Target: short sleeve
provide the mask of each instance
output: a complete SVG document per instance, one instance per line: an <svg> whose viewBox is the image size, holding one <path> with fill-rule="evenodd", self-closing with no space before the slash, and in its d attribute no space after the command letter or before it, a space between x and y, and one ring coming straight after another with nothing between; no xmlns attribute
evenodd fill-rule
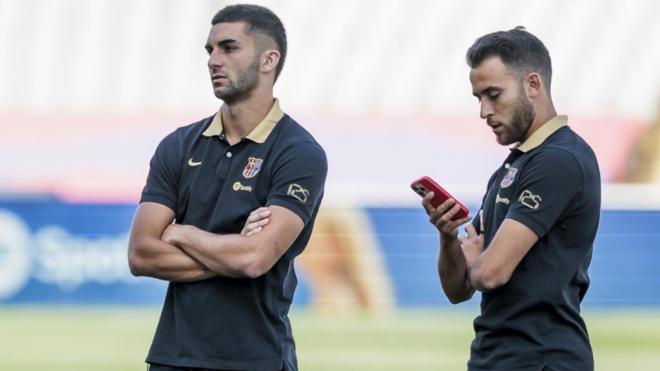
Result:
<svg viewBox="0 0 660 371"><path fill-rule="evenodd" d="M287 208L297 214L306 225L311 218L322 199L327 171L327 160L323 149L317 144L313 142L300 142L291 145L282 152L273 171L271 186L267 199L267 205L275 205Z"/></svg>
<svg viewBox="0 0 660 371"><path fill-rule="evenodd" d="M168 207L176 213L177 207L178 183L181 164L179 153L179 142L175 134L176 132L169 135L160 142L150 162L150 167L146 184L142 192L140 202L154 202L162 204Z"/></svg>
<svg viewBox="0 0 660 371"><path fill-rule="evenodd" d="M533 157L525 166L515 195L506 217L513 219L522 223L531 229L541 238L545 235L566 211L572 207L575 207L576 197L583 189L583 173L576 158L569 152L559 149L545 149Z"/></svg>

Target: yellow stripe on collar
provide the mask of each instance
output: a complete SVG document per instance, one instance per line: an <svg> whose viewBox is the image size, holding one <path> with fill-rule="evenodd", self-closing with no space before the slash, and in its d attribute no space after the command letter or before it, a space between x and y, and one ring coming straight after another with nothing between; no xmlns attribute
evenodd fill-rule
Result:
<svg viewBox="0 0 660 371"><path fill-rule="evenodd" d="M247 138L257 143L264 143L276 125L284 115L284 112L281 110L278 99L275 99L273 104L270 110L263 120L247 135ZM220 135L223 131L223 125L221 112L221 108L216 114L208 128L203 133L204 136L208 137Z"/></svg>
<svg viewBox="0 0 660 371"><path fill-rule="evenodd" d="M271 109L264 119L248 134L247 138L257 143L264 143L276 125L282 118L284 114L280 107L279 102L276 98Z"/></svg>
<svg viewBox="0 0 660 371"><path fill-rule="evenodd" d="M562 127L567 125L567 115L558 115L553 118L544 124L540 127L526 140L516 148L522 152L527 152L537 147L543 143L549 136Z"/></svg>

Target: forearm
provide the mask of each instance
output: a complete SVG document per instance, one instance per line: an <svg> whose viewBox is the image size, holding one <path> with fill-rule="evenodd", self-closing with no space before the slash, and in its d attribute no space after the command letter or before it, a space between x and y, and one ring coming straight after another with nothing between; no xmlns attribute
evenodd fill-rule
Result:
<svg viewBox="0 0 660 371"><path fill-rule="evenodd" d="M137 276L146 276L173 282L189 282L203 280L216 275L195 259L176 246L174 246L156 238L145 238L140 241L132 242L129 247L129 264L132 273Z"/></svg>
<svg viewBox="0 0 660 371"><path fill-rule="evenodd" d="M468 268L465 257L461 248L458 238L451 236L441 235L440 240L440 249L438 261L438 271L443 290L450 301L455 304L468 300L473 296L474 289L470 284L468 280Z"/></svg>
<svg viewBox="0 0 660 371"><path fill-rule="evenodd" d="M248 237L237 234L229 234L221 235L208 232L189 225L178 225L177 232L172 235L172 243L179 247L185 252L218 275L227 277L242 278L246 277L254 278L259 276L271 267L264 267L260 265L260 260L256 245L253 237Z"/></svg>
<svg viewBox="0 0 660 371"><path fill-rule="evenodd" d="M468 272L467 277L470 285L480 292L485 292L494 289L504 284L508 281L509 275L502 274L502 269L497 269L493 267L489 267L487 263L487 254L491 251L487 249L475 256L471 257L467 257Z"/></svg>
<svg viewBox="0 0 660 371"><path fill-rule="evenodd" d="M467 277L469 284L477 290L481 292L486 291L489 289L485 284L484 280L483 267L482 260L477 256L469 263L469 267L467 273Z"/></svg>
<svg viewBox="0 0 660 371"><path fill-rule="evenodd" d="M489 291L504 285L508 282L519 263L538 240L538 235L528 227L517 221L507 218L500 226L488 248L482 248L469 244L463 244L463 250L469 270L468 275L471 286L482 292Z"/></svg>

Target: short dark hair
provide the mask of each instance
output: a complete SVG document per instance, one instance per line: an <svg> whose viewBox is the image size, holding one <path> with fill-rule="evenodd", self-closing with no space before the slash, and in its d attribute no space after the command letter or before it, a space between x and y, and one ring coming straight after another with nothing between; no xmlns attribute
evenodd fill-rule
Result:
<svg viewBox="0 0 660 371"><path fill-rule="evenodd" d="M550 91L550 87L552 75L552 69L550 56L548 51L542 41L528 31L523 26L519 26L507 31L500 31L488 34L478 38L468 50L466 56L467 63L471 68L475 68L481 64L486 58L493 56L498 56L507 67L519 73L538 72L544 81L548 92Z"/></svg>
<svg viewBox="0 0 660 371"><path fill-rule="evenodd" d="M280 53L280 59L275 71L275 79L276 81L283 67L287 51L287 42L285 29L280 19L270 10L261 6L249 4L239 4L228 6L217 12L212 19L211 24L215 25L219 23L245 22L247 25L246 31L252 34L258 33L262 34L272 39L275 43L277 48Z"/></svg>

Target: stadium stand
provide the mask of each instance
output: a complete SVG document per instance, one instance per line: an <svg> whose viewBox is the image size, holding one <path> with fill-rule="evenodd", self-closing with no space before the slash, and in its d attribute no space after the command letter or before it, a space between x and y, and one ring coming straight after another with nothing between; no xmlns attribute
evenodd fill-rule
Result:
<svg viewBox="0 0 660 371"><path fill-rule="evenodd" d="M549 44L555 67L553 94L560 110L570 116L572 125L593 143L602 165L605 182L624 181L630 152L654 118L660 85L660 42L660 29L657 25L660 3L652 0L625 1L575 1L535 2L508 0L496 3L484 0L462 1L304 1L284 0L259 2L277 10L289 28L290 53L276 94L282 98L284 109L301 119L325 146L334 163L328 181L339 184L369 181L383 185L414 177L428 165L409 166L413 157L444 159L457 148L455 143L466 143L471 149L461 164L440 160L435 167L457 171L466 166L478 174L492 169L500 151L476 115L477 106L469 90L464 54L466 46L482 33L523 24ZM0 0L0 41L7 51L0 60L0 79L8 89L0 89L1 155L23 159L0 174L0 189L10 192L38 191L55 192L67 198L122 200L134 199L157 138L176 127L213 113L218 105L210 93L203 47L211 14L225 2L205 0L193 2L167 1ZM347 140L354 143L377 142L374 152L357 147L350 154L343 150ZM482 184L482 177L447 179L450 183ZM386 169L394 165L409 170L396 177ZM21 138L32 132L43 133L26 143ZM359 171L353 170L353 161L367 162ZM85 178L67 176L77 172L91 175ZM388 150L396 142L398 151ZM41 165L47 155L48 166Z"/></svg>

